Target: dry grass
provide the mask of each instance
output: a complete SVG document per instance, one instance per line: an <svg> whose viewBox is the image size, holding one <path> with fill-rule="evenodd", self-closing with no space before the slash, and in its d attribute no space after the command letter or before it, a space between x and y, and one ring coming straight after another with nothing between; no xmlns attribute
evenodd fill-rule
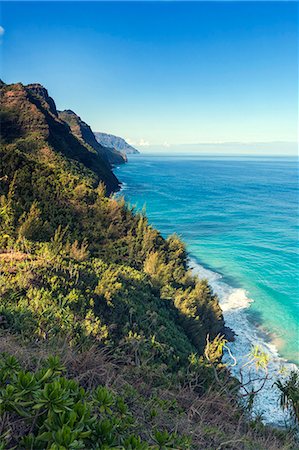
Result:
<svg viewBox="0 0 299 450"><path fill-rule="evenodd" d="M10 252L0 253L0 262L8 262L23 261L29 257L28 254L17 251L13 251L15 252Z"/></svg>
<svg viewBox="0 0 299 450"><path fill-rule="evenodd" d="M192 436L192 449L205 450L222 450L226 449L235 450L294 450L299 448L291 434L287 436L271 427L263 427L260 423L255 426L250 424L244 412L236 403L235 399L229 398L214 386L204 395L200 397L192 388L174 386L167 388L153 388L146 377L146 384L141 376L142 371L134 375L136 368L115 361L112 355L102 348L92 347L87 350L71 349L66 341L58 343L55 349L45 346L45 343L33 345L25 345L8 333L1 333L0 338L0 352L7 352L17 357L27 369L33 370L39 367L44 359L53 354L59 355L67 370L67 374L78 381L85 389L93 388L99 384L107 386L115 392L122 395L126 386L132 387L138 392L137 397L128 400L130 409L139 425L139 433L144 436L149 436L154 428L166 430ZM156 391L156 398L166 402L176 401L176 406L172 408L157 408L156 399L151 395ZM149 419L152 408L157 410L156 416ZM1 418L0 427L5 429L5 417ZM26 425L19 423L21 429Z"/></svg>

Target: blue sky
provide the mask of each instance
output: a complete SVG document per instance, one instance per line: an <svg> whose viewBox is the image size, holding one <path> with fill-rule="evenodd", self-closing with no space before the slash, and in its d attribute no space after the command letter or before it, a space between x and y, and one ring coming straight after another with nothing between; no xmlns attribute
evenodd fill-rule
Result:
<svg viewBox="0 0 299 450"><path fill-rule="evenodd" d="M96 131L110 132L128 138L135 143L167 145L206 142L252 142L293 141L297 140L298 27L297 4L293 2L190 2L175 3L103 2L8 2L2 4L1 24L5 31L1 37L2 77L7 83L20 81L24 83L41 82L55 99L58 109L72 108Z"/></svg>

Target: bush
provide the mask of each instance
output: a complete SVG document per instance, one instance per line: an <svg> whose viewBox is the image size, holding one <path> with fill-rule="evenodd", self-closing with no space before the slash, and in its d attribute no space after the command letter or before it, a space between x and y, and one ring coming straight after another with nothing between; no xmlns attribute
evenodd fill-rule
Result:
<svg viewBox="0 0 299 450"><path fill-rule="evenodd" d="M24 371L14 357L6 354L0 354L0 414L6 421L6 432L0 436L0 444L3 448L15 446L19 449L49 449L53 450L74 449L103 449L107 448L132 449L144 449L175 448L186 449L190 447L189 439L162 431L155 430L153 441L144 441L140 435L135 433L136 425L135 420L126 403L122 397L116 395L104 386L99 386L92 391L86 391L77 382L62 375L66 371L57 357L51 357L45 361L42 368L35 372Z"/></svg>

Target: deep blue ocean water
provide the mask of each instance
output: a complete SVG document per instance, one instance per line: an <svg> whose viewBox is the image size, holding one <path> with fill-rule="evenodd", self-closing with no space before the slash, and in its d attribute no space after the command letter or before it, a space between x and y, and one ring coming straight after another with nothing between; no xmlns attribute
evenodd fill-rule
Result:
<svg viewBox="0 0 299 450"><path fill-rule="evenodd" d="M281 356L289 361L299 363L298 348L299 344L298 227L298 161L294 158L274 158L179 156L163 156L139 155L130 157L128 163L115 170L117 176L124 185L123 193L128 201L141 209L145 204L149 221L166 236L175 232L184 240L192 258L203 267L209 269L208 274L220 274L226 285L234 288L234 302L242 302L245 298L253 301L246 304L246 313L251 327L275 344Z"/></svg>

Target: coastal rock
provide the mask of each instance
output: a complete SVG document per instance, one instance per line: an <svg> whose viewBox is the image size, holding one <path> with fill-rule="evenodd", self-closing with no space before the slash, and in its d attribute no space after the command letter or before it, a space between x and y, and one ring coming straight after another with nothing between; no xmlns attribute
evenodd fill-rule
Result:
<svg viewBox="0 0 299 450"><path fill-rule="evenodd" d="M228 342L234 342L236 338L236 334L230 327L224 326L224 335Z"/></svg>

